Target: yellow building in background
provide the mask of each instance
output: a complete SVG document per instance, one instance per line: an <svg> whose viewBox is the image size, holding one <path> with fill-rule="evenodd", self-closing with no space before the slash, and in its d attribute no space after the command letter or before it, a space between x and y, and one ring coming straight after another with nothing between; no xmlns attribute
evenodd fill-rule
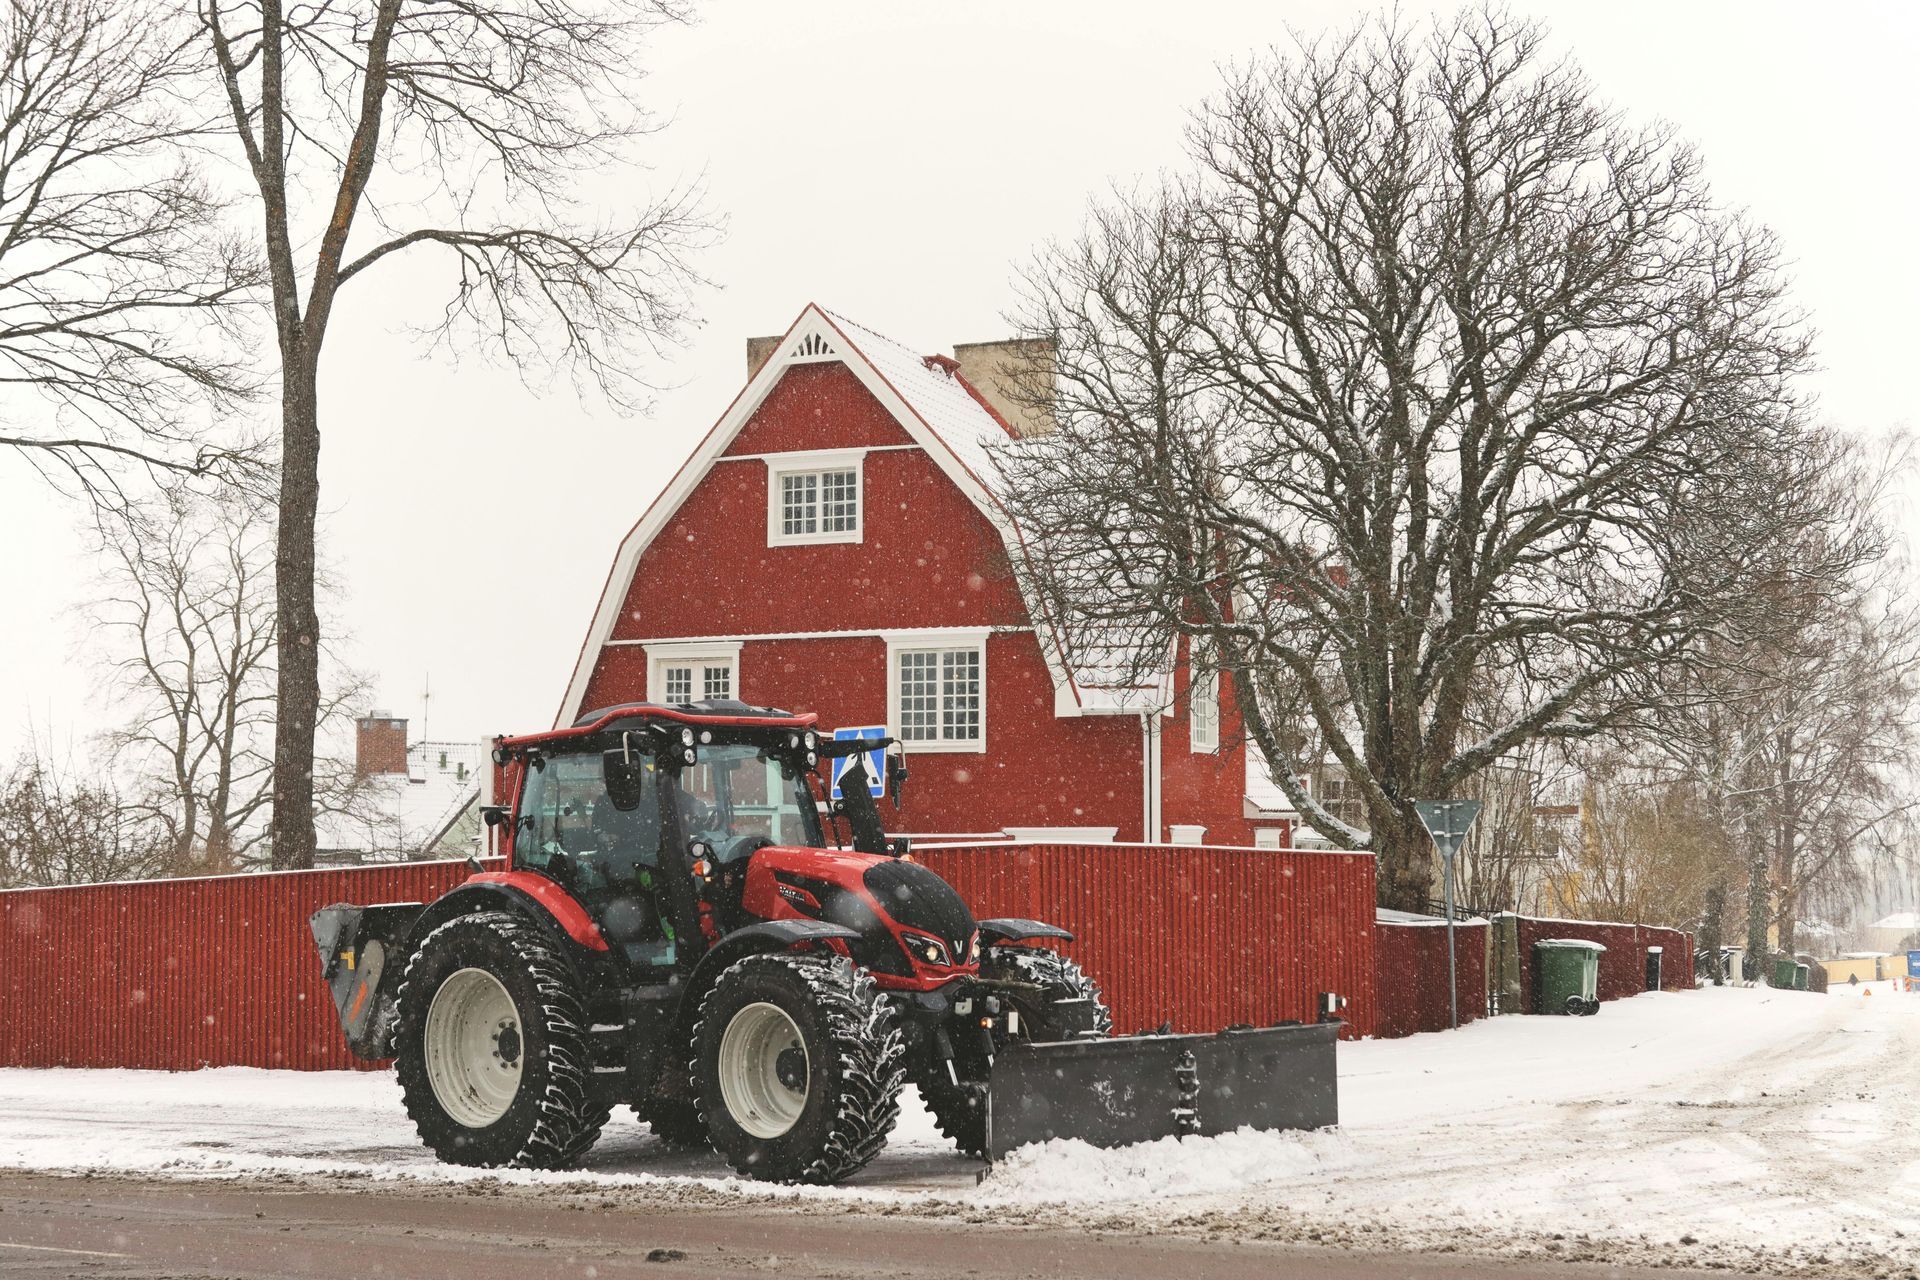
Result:
<svg viewBox="0 0 1920 1280"><path fill-rule="evenodd" d="M1826 973L1829 987L1848 984L1850 978L1857 976L1860 982L1874 981L1906 976L1908 971L1905 954L1871 953L1852 953L1844 957L1819 962Z"/></svg>

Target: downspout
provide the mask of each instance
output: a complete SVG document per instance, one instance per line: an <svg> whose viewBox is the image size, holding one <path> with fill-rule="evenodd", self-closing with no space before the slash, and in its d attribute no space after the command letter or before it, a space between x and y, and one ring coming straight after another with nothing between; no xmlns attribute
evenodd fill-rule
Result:
<svg viewBox="0 0 1920 1280"><path fill-rule="evenodd" d="M1161 752L1161 730L1157 713L1148 711L1141 716L1143 739L1143 843L1161 844L1162 805Z"/></svg>
<svg viewBox="0 0 1920 1280"><path fill-rule="evenodd" d="M1153 745L1154 735L1152 729L1151 713L1143 713L1140 717L1142 735L1142 843L1153 843L1151 834L1154 828L1154 792L1153 779L1156 772Z"/></svg>

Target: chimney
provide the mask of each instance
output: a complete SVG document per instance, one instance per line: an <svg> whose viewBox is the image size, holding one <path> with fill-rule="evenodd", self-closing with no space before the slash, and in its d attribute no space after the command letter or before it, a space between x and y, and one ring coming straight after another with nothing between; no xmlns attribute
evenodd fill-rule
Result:
<svg viewBox="0 0 1920 1280"><path fill-rule="evenodd" d="M750 381L771 357L784 335L749 337L746 344L747 366L747 376Z"/></svg>
<svg viewBox="0 0 1920 1280"><path fill-rule="evenodd" d="M355 772L357 779L378 775L407 775L407 739L408 721L383 710L377 710L356 720L356 741Z"/></svg>
<svg viewBox="0 0 1920 1280"><path fill-rule="evenodd" d="M1056 346L1051 338L1030 338L955 345L953 349L961 375L1022 438L1046 434L1055 427L1050 415L1030 402L1048 392L1054 372Z"/></svg>

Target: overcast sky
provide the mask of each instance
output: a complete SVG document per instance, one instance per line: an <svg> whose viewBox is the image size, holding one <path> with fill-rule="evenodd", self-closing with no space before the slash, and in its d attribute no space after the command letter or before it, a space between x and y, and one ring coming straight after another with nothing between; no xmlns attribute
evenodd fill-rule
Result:
<svg viewBox="0 0 1920 1280"><path fill-rule="evenodd" d="M662 183L703 174L712 207L728 220L726 239L697 263L716 285L698 298L705 325L655 370L666 389L649 415L625 418L559 389L528 391L510 370L453 361L410 343L405 324L432 309L438 278L413 268L356 282L334 321L322 378L324 543L349 592L340 618L354 662L375 675L379 705L420 722L430 680L432 737L470 738L550 724L618 540L740 386L746 336L780 331L812 299L926 351L1005 335L1010 273L1043 239L1073 231L1089 194L1110 182L1178 163L1183 113L1213 86L1217 64L1305 32L1351 23L1363 7L1330 3L878 3L717 0L700 6L700 25L660 35L636 91L673 119L647 152ZM1814 387L1829 419L1869 433L1920 423L1913 359L1920 340L1914 129L1920 125L1920 5L1611 2L1515 4L1544 20L1605 96L1640 120L1666 119L1703 151L1717 196L1775 228L1793 261L1798 301L1815 316L1824 371ZM0 455L6 549L0 556L0 757L23 745L29 721L61 745L81 743L109 721L77 604L87 598L92 565L78 553L77 510L45 494L22 464Z"/></svg>

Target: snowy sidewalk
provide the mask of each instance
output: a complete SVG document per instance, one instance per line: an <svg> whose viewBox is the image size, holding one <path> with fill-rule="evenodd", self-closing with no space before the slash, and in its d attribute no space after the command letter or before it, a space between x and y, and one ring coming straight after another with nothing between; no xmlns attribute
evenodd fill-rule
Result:
<svg viewBox="0 0 1920 1280"><path fill-rule="evenodd" d="M1172 1230L1439 1249L1517 1251L1564 1258L1658 1259L1871 1275L1920 1256L1920 999L1877 984L1824 996L1743 989L1648 994L1605 1005L1596 1018L1505 1018L1405 1040L1341 1045L1341 1129L1321 1134L1241 1134L1102 1152L1065 1142L1025 1151L975 1186L978 1165L952 1155L911 1096L889 1150L849 1188L800 1192L733 1181L713 1157L666 1154L621 1110L579 1174L504 1174L508 1182L689 1196L890 1201L895 1210L987 1209L1013 1220L1096 1222L1105 1229ZM503 1176L438 1166L416 1145L390 1075L222 1070L183 1074L107 1071L0 1071L0 1167L196 1176L325 1175L446 1181Z"/></svg>

